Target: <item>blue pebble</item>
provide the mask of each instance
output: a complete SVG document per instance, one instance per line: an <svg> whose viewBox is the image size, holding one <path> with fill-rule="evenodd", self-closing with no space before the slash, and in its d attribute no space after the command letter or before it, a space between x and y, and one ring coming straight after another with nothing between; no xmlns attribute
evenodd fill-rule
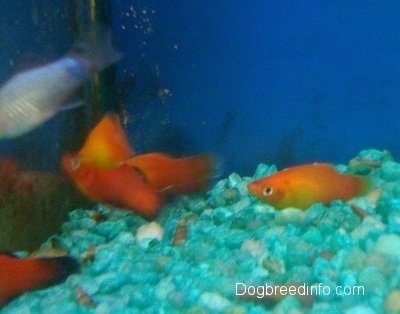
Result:
<svg viewBox="0 0 400 314"><path fill-rule="evenodd" d="M277 167L274 165L269 166L265 164L262 163L258 165L254 174L253 173L253 178L257 180L258 179L265 177L277 172Z"/></svg>
<svg viewBox="0 0 400 314"><path fill-rule="evenodd" d="M309 284L313 282L314 282L314 277L312 273L312 271L310 267L305 265L297 265L299 266L294 266L289 270L287 275L288 277L287 282L297 284L302 284L304 283Z"/></svg>
<svg viewBox="0 0 400 314"><path fill-rule="evenodd" d="M225 223L227 223L231 221L233 217L233 212L225 207L219 207L215 208L212 214L212 217L215 224L218 225Z"/></svg>
<svg viewBox="0 0 400 314"><path fill-rule="evenodd" d="M380 176L383 180L388 181L393 181L400 180L400 164L397 163L393 161L386 161L381 165L380 170Z"/></svg>
<svg viewBox="0 0 400 314"><path fill-rule="evenodd" d="M93 228L93 232L104 237L108 239L111 239L118 235L118 234L122 232L127 231L127 227L124 221L120 220L116 221L107 221L99 223Z"/></svg>
<svg viewBox="0 0 400 314"><path fill-rule="evenodd" d="M365 290L366 295L372 296L373 295L378 296L382 296L386 294L387 286L387 282L384 276L376 267L372 266L368 266L361 271L358 276L358 280L359 284L363 286Z"/></svg>
<svg viewBox="0 0 400 314"><path fill-rule="evenodd" d="M294 296L289 295L285 297L274 307L273 312L277 314L281 314L290 313L294 312L295 313L301 310L301 305L299 300Z"/></svg>
<svg viewBox="0 0 400 314"><path fill-rule="evenodd" d="M357 272L355 271L347 270L343 270L340 274L338 280L338 284L342 286L347 286L349 287L357 285L358 281L357 280Z"/></svg>
<svg viewBox="0 0 400 314"><path fill-rule="evenodd" d="M302 235L302 239L310 243L315 245L319 245L323 243L325 239L317 228L313 227L311 227Z"/></svg>
<svg viewBox="0 0 400 314"><path fill-rule="evenodd" d="M347 248L348 249L352 247L353 243L353 241L350 235L346 233L343 229L339 229L334 232L330 237L328 241L329 244L332 251L338 251L338 250Z"/></svg>
<svg viewBox="0 0 400 314"><path fill-rule="evenodd" d="M337 275L338 275L336 270L335 268L330 261L320 257L317 257L314 262L312 269L313 269L313 274L316 279L317 282L328 282L332 280L336 280Z"/></svg>
<svg viewBox="0 0 400 314"><path fill-rule="evenodd" d="M390 213L387 218L387 224L388 232L393 233L399 234L400 236L400 206L399 209Z"/></svg>
<svg viewBox="0 0 400 314"><path fill-rule="evenodd" d="M127 284L131 283L131 277L124 273L119 273L114 272L110 273L104 273L98 276L97 275L96 281L100 284L100 289L99 287L100 292L105 294L112 293L119 290L119 289Z"/></svg>

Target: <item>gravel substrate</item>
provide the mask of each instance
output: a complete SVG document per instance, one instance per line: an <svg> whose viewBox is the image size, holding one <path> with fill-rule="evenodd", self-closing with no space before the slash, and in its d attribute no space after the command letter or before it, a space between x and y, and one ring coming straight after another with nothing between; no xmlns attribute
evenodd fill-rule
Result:
<svg viewBox="0 0 400 314"><path fill-rule="evenodd" d="M339 165L339 170L352 170L369 176L381 190L353 200L353 205L337 200L326 206L317 203L304 211L293 208L278 211L249 195L246 186L248 182L276 171L276 166L258 165L253 178L242 177L235 173L217 183L207 193L176 198L167 204L155 222L149 222L130 212L110 209L102 205L96 210L75 209L71 212L68 221L63 224L62 233L49 239L42 247L58 246L68 249L71 255L79 259L82 265L81 272L70 276L64 283L44 289L23 294L5 306L0 313L238 313L381 313L385 311L395 313L400 311L400 165L386 152L367 150L362 152L354 159L351 167ZM267 294L273 289L279 292L272 296Z"/></svg>

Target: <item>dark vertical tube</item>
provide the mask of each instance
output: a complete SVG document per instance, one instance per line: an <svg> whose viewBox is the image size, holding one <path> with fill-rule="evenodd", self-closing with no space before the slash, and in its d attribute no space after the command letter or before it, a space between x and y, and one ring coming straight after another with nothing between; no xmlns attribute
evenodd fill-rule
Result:
<svg viewBox="0 0 400 314"><path fill-rule="evenodd" d="M115 98L116 89L115 82L116 72L114 65L99 73L95 74L89 82L85 84L83 90L85 106L83 107L84 113L79 109L78 114L83 115L84 123L81 117L77 118L77 121L83 122L85 126L86 131L92 127L106 111L113 109L113 102ZM98 32L99 25L102 27L110 27L111 23L111 9L109 0L74 0L74 13L75 17L72 23L72 29L77 37L83 33L88 33L91 40L95 41L100 40Z"/></svg>

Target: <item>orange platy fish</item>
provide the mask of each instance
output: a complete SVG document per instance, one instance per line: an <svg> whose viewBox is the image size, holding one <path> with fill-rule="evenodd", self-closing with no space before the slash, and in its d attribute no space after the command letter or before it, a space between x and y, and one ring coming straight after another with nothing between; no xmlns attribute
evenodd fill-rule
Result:
<svg viewBox="0 0 400 314"><path fill-rule="evenodd" d="M88 163L97 167L110 169L119 165L121 161L126 159L133 155L134 152L130 145L122 126L118 115L114 113L107 113L95 127L91 131L86 139L82 148L78 153L78 155L82 162Z"/></svg>
<svg viewBox="0 0 400 314"><path fill-rule="evenodd" d="M323 163L314 163L288 168L266 177L247 184L249 192L262 200L279 209L290 207L305 209L314 203L319 202L328 204L335 199L347 200L361 194L366 192L369 182L367 178L354 175L338 173L332 165Z"/></svg>
<svg viewBox="0 0 400 314"><path fill-rule="evenodd" d="M206 154L183 158L173 158L163 153L152 153L132 156L134 152L129 143L118 116L112 113L108 113L102 119L90 132L81 150L75 154L65 154L61 160L61 166L78 187L83 194L95 201L132 210L147 218L151 218L157 214L163 202L162 192L179 193L185 194L195 192L205 188L208 180L211 176L214 168L214 161L212 157Z"/></svg>
<svg viewBox="0 0 400 314"><path fill-rule="evenodd" d="M158 190L173 193L178 193L185 194L199 191L205 189L214 169L214 158L208 154L204 154L182 158L174 158L162 153L148 153L135 156L123 162L137 170L143 175L146 182Z"/></svg>
<svg viewBox="0 0 400 314"><path fill-rule="evenodd" d="M162 204L162 199L155 188L145 183L141 174L131 167L123 164L117 167L110 169L103 169L81 161L80 158L72 154L66 154L62 157L61 164L63 169L75 183L83 194L95 201L119 207L130 209L147 218L151 218L157 214Z"/></svg>
<svg viewBox="0 0 400 314"><path fill-rule="evenodd" d="M40 288L52 284L63 281L69 275L78 270L78 263L72 258L67 256L50 258L32 258L34 257L20 258L16 257L10 254L0 254L0 306L2 306L12 298L26 291Z"/></svg>

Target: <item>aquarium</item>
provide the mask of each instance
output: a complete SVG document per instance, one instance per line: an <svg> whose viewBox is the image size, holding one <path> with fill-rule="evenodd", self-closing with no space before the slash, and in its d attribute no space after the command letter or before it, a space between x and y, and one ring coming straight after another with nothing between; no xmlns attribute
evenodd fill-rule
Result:
<svg viewBox="0 0 400 314"><path fill-rule="evenodd" d="M0 313L400 313L400 131L398 102L400 98L400 4L396 1L250 1L56 0L0 2L0 282Z"/></svg>

